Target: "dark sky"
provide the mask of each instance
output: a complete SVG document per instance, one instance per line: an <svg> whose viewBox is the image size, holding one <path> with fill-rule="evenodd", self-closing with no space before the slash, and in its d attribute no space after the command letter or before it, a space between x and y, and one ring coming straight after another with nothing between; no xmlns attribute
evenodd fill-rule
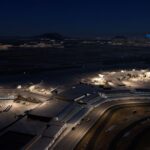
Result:
<svg viewBox="0 0 150 150"><path fill-rule="evenodd" d="M0 0L0 35L31 35L43 33L48 32L58 32L65 35L76 36L98 36L108 34L125 34L144 33L150 31L150 0L138 0L140 1L128 0Z"/></svg>

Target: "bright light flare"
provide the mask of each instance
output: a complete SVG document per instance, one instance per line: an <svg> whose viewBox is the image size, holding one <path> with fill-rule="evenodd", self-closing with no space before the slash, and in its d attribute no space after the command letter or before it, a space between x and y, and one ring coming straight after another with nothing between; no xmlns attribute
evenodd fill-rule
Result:
<svg viewBox="0 0 150 150"><path fill-rule="evenodd" d="M28 88L28 89L30 92L39 94L50 95L51 93L52 90L53 92L53 88L47 89L44 88L37 85L33 85Z"/></svg>
<svg viewBox="0 0 150 150"><path fill-rule="evenodd" d="M105 85L106 83L106 79L105 81L104 75L99 74L99 77L96 77L91 79L92 83L94 83L96 85Z"/></svg>
<svg viewBox="0 0 150 150"><path fill-rule="evenodd" d="M124 86L125 84L128 88L129 86L132 87L137 87L139 83L140 84L145 84L150 82L150 71L145 69L145 70L140 69L142 70L131 69L133 70L122 70L114 72L115 71L109 72L103 72L102 74L98 74L98 76L91 79L90 78L91 84L97 85L101 85L105 86L105 85L107 86L108 85L112 87L116 87L122 85L124 83L125 83Z"/></svg>

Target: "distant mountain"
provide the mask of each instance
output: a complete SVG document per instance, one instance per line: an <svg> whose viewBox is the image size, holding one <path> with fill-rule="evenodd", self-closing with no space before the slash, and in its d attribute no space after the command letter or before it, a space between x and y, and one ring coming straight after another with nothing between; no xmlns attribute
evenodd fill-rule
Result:
<svg viewBox="0 0 150 150"><path fill-rule="evenodd" d="M40 35L34 37L36 38L42 38L47 39L58 40L59 41L64 40L64 37L61 35L57 33L47 33Z"/></svg>

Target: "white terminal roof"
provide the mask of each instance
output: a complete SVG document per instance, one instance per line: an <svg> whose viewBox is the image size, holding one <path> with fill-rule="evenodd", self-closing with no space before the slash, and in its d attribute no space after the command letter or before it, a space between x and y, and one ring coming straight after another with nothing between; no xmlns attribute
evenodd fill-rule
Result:
<svg viewBox="0 0 150 150"><path fill-rule="evenodd" d="M44 122L39 121L35 120L32 120L25 117L26 118L22 119L9 128L10 132L11 131L22 133L33 135L37 135L41 133L43 133L41 132L45 129L46 123Z"/></svg>
<svg viewBox="0 0 150 150"><path fill-rule="evenodd" d="M100 98L99 94L97 93L93 94L88 95L90 96L85 96L85 97L79 100L80 101L85 102L83 103L88 103L88 102L97 98Z"/></svg>
<svg viewBox="0 0 150 150"><path fill-rule="evenodd" d="M60 113L64 111L62 110L65 110L70 104L69 102L58 100L55 99L55 100L46 101L46 102L40 105L40 106L29 113L29 116L43 117L51 119L55 117Z"/></svg>
<svg viewBox="0 0 150 150"><path fill-rule="evenodd" d="M66 128L66 124L61 122L56 123L58 124L49 124L49 127L44 131L43 136L45 137L54 138L59 132L64 131L62 130Z"/></svg>
<svg viewBox="0 0 150 150"><path fill-rule="evenodd" d="M63 99L66 100L72 100L72 101L77 99L81 97L82 99L83 97L83 96L89 93L91 93L89 94L97 92L100 90L96 87L91 85L82 84L78 84L73 86L72 87L67 89L67 90L64 91L59 94L58 93L58 97Z"/></svg>
<svg viewBox="0 0 150 150"><path fill-rule="evenodd" d="M28 149L31 150L41 150L48 149L49 145L53 140L53 138L43 137L42 137L38 139L36 143L32 144L30 148Z"/></svg>

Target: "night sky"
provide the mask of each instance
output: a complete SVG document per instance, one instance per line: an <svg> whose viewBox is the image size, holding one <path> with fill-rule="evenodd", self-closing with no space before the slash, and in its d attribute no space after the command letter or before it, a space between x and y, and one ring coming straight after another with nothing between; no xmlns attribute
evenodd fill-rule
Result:
<svg viewBox="0 0 150 150"><path fill-rule="evenodd" d="M57 32L65 35L74 36L97 36L111 34L136 34L150 32L150 0L136 0L138 1L130 0L69 0L0 0L0 36L5 36L12 35L10 36L23 35L34 35L49 32Z"/></svg>

